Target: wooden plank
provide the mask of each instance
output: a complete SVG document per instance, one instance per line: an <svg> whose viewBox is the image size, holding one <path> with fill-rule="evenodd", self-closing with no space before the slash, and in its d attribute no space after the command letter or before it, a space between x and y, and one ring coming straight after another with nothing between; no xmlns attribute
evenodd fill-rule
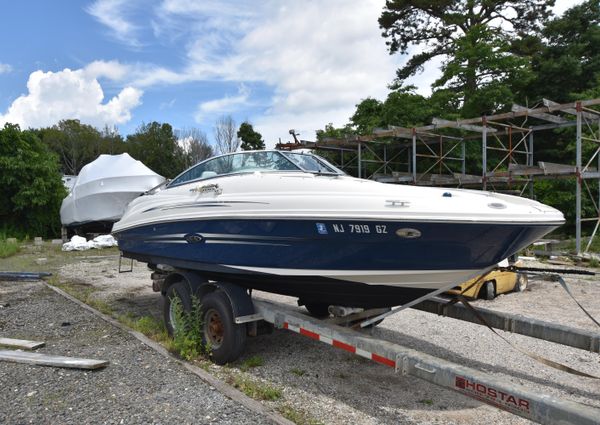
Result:
<svg viewBox="0 0 600 425"><path fill-rule="evenodd" d="M0 350L0 360L36 365L81 369L95 369L102 368L108 365L109 361L100 360L79 358L59 356L50 355L39 353L35 353L7 350Z"/></svg>
<svg viewBox="0 0 600 425"><path fill-rule="evenodd" d="M455 122L438 118L433 118L432 122L434 126L449 127L463 129L471 131L479 132L494 133L498 131L495 128L487 126L486 127L475 125L463 123L459 120Z"/></svg>
<svg viewBox="0 0 600 425"><path fill-rule="evenodd" d="M4 346L23 349L32 350L45 346L45 342L35 341L7 338L0 337L0 346Z"/></svg>
<svg viewBox="0 0 600 425"><path fill-rule="evenodd" d="M534 110L517 104L513 104L512 109L513 112L520 112L525 111L531 116L544 120L558 124L561 124L569 121L565 119L566 118L557 115L553 115L548 113Z"/></svg>

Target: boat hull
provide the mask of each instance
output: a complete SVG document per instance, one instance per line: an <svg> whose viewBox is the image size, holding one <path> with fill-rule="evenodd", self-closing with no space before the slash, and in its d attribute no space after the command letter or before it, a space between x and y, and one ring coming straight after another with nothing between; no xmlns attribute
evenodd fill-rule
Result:
<svg viewBox="0 0 600 425"><path fill-rule="evenodd" d="M115 232L120 248L125 256L156 264L160 263L187 269L197 270L209 279L229 281L250 288L299 297L304 301L360 307L381 307L403 304L439 290L448 289L486 270L556 227L550 224L516 224L362 220L282 219L246 219L202 219L150 224Z"/></svg>

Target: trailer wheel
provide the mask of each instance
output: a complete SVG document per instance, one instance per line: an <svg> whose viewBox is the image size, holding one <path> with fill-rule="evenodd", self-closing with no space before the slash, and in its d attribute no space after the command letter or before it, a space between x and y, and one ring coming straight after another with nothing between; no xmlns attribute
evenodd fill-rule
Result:
<svg viewBox="0 0 600 425"><path fill-rule="evenodd" d="M175 303L173 302L175 298L179 299L182 308L184 312L190 312L192 305L191 295L189 287L185 281L178 281L169 286L163 298L163 318L168 333L171 337L174 335L175 323Z"/></svg>
<svg viewBox="0 0 600 425"><path fill-rule="evenodd" d="M484 283L482 290L482 298L486 300L493 300L496 296L496 290L494 281L490 280Z"/></svg>
<svg viewBox="0 0 600 425"><path fill-rule="evenodd" d="M212 360L216 363L221 365L236 360L241 354L244 347L246 336L246 328L245 324L234 324L232 309L227 295L221 291L216 291L206 294L202 299L203 341L210 350Z"/></svg>
<svg viewBox="0 0 600 425"><path fill-rule="evenodd" d="M328 311L329 306L328 304L318 303L305 303L304 305L307 311L313 316L317 318L325 318L329 316L329 309Z"/></svg>

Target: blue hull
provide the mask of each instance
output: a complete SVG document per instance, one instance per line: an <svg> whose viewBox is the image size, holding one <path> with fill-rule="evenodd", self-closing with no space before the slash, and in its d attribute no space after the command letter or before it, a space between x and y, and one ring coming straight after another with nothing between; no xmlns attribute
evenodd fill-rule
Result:
<svg viewBox="0 0 600 425"><path fill-rule="evenodd" d="M143 226L115 233L124 255L144 262L169 264L176 267L198 270L207 278L227 280L251 288L300 297L306 302L319 302L364 307L373 307L399 305L425 295L435 289L379 285L366 285L359 282L327 278L320 275L285 275L285 273L248 271L242 268L272 269L389 271L398 270L483 270L510 256L553 229L555 225L406 222L322 220L219 220L184 221Z"/></svg>

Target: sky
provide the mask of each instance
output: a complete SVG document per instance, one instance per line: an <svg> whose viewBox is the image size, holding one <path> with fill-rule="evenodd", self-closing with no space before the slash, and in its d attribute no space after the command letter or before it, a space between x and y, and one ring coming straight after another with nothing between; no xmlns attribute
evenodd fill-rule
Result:
<svg viewBox="0 0 600 425"><path fill-rule="evenodd" d="M330 123L340 127L346 124L360 101L368 97L384 100L396 69L406 61L406 55L389 55L377 21L386 0L268 0L254 1L176 0L106 0L84 1L60 0L22 0L4 3L0 29L0 126L6 122L17 123L23 128L52 126L62 119L74 118L98 128L116 127L123 136L134 132L142 123L167 122L176 129L197 128L205 132L211 141L214 124L222 115L231 115L238 125L244 121L250 122L271 148L278 140L289 141L289 129L295 129L302 139L315 140L315 131ZM438 74L439 60L411 80L421 94L427 94ZM579 1L557 0L554 12L558 14Z"/></svg>

